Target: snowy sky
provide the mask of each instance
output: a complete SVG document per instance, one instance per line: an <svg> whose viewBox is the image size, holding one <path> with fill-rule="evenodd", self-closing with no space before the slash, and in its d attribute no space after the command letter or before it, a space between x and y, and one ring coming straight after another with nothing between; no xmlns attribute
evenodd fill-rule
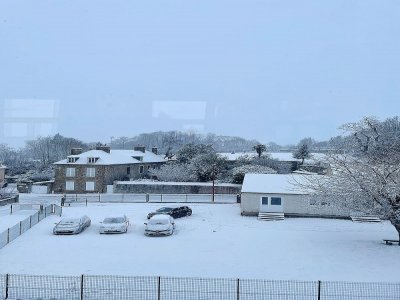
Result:
<svg viewBox="0 0 400 300"><path fill-rule="evenodd" d="M382 119L400 114L400 2L396 0L375 1L365 0L304 1L292 0L236 1L231 0L209 1L118 1L88 0L84 1L50 0L25 1L1 0L0 5L0 141L18 145L28 138L58 133L87 140L109 142L111 136L133 136L139 133L163 130L194 130L200 133L211 132L257 139L262 142L293 143L306 136L321 140L339 134L337 127L346 122L355 121L366 115L374 115Z"/></svg>

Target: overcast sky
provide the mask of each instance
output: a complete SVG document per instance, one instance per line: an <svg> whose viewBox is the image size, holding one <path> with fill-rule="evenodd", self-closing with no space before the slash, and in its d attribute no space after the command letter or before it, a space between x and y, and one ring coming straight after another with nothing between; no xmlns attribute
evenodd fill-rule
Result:
<svg viewBox="0 0 400 300"><path fill-rule="evenodd" d="M398 0L372 1L366 0L302 1L296 0L230 1L131 1L103 1L97 0L75 1L27 1L1 0L0 6L0 141L20 146L25 139L57 133L90 141L108 142L111 136L133 136L140 133L164 130L194 130L200 133L210 132L258 139L262 142L297 143L301 138L311 136L319 141L341 133L336 128L344 123L359 120L362 116L373 115L381 119L400 114L400 4Z"/></svg>

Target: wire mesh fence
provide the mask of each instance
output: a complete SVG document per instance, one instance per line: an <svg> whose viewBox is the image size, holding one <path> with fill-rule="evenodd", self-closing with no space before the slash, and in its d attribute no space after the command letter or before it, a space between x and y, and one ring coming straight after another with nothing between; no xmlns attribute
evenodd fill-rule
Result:
<svg viewBox="0 0 400 300"><path fill-rule="evenodd" d="M269 300L267 299L276 300L305 300L318 299L318 282L292 281L282 281L260 280L239 280L239 298L243 300Z"/></svg>
<svg viewBox="0 0 400 300"><path fill-rule="evenodd" d="M100 299L105 300L121 299L134 300L158 299L159 283L158 277L138 277L116 276L84 276L83 278L82 295L85 300L96 300Z"/></svg>
<svg viewBox="0 0 400 300"><path fill-rule="evenodd" d="M356 283L348 282L321 282L321 300L351 299L360 300L366 299L383 300L389 300L400 299L400 283L364 283L360 282Z"/></svg>
<svg viewBox="0 0 400 300"><path fill-rule="evenodd" d="M81 299L81 277L77 276L44 276L22 275L9 275L6 285L6 292L8 299L54 299L77 300Z"/></svg>
<svg viewBox="0 0 400 300"><path fill-rule="evenodd" d="M400 283L368 283L301 281L282 281L214 278L194 278L123 276L95 276L91 275L71 276L12 275L0 275L0 296L4 299L93 300L110 300L114 299L139 300L176 300L180 299L189 300L253 300L283 299L288 300L294 299L309 300L345 299L350 300L367 300L400 299Z"/></svg>

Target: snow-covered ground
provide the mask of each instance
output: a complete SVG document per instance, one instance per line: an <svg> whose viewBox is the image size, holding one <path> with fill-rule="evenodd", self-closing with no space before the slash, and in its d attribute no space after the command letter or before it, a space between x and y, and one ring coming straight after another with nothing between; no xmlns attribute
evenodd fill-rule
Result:
<svg viewBox="0 0 400 300"><path fill-rule="evenodd" d="M52 227L61 217L50 216L0 250L1 273L26 274L47 274L62 275L95 274L208 277L314 280L362 281L396 281L400 263L400 247L383 245L382 238L396 238L396 232L389 223L373 224L354 223L344 220L288 218L283 221L267 222L259 221L254 217L240 217L240 207L236 204L192 204L193 216L175 220L178 228L171 237L146 237L143 233L147 214L163 204L146 203L148 204L92 204L88 206L64 207L62 217L73 217L86 214L92 218L92 225L84 233L73 236L52 236ZM127 234L113 235L102 235L98 234L99 222L106 216L110 216L124 214L130 218L132 224Z"/></svg>

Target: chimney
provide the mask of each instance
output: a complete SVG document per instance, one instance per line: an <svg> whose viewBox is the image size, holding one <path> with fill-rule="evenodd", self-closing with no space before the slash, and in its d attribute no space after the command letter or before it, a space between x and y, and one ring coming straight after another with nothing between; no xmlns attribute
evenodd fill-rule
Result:
<svg viewBox="0 0 400 300"><path fill-rule="evenodd" d="M145 153L145 146L141 145L138 145L134 147L134 151L140 151L144 153Z"/></svg>
<svg viewBox="0 0 400 300"><path fill-rule="evenodd" d="M99 145L101 146L96 146L96 150L101 150L107 153L110 153L110 146L104 145Z"/></svg>
<svg viewBox="0 0 400 300"><path fill-rule="evenodd" d="M83 151L83 149L81 148L71 148L70 153L70 155L80 155Z"/></svg>
<svg viewBox="0 0 400 300"><path fill-rule="evenodd" d="M158 153L158 148L156 147L152 147L152 151L151 149L152 153L154 153L156 156Z"/></svg>

